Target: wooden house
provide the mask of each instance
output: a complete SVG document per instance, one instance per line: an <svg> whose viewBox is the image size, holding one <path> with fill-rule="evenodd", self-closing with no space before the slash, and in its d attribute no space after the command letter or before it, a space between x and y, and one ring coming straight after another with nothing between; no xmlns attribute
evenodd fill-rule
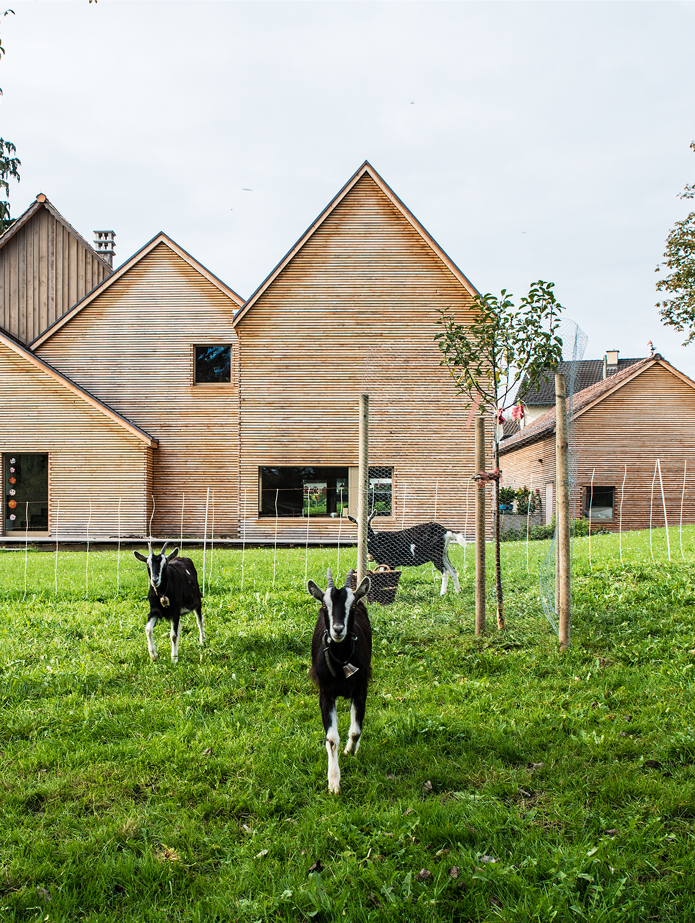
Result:
<svg viewBox="0 0 695 923"><path fill-rule="evenodd" d="M142 534L203 537L208 512L207 534L237 536L239 358L237 337L232 321L243 300L166 235L161 232L34 341L32 348L39 357L74 380L108 406L151 435L158 445L152 456L152 471L143 512L149 526ZM118 480L104 483L104 504L118 502Z"/></svg>
<svg viewBox="0 0 695 923"><path fill-rule="evenodd" d="M436 518L451 528L464 529L467 517L466 486L473 471L473 427L467 425L468 414L452 385L434 338L439 309L450 308L461 323L471 316L474 287L370 164L362 165L245 304L234 320L240 351L240 533L254 539L334 540L355 534L345 517L357 511L358 405L360 392L369 393L370 506L379 511L378 529L395 529Z"/></svg>
<svg viewBox="0 0 695 923"><path fill-rule="evenodd" d="M688 471L687 464L695 454L695 383L656 354L635 362L575 394L573 403L577 482L573 495L572 518L588 518L610 531L638 529L664 525L661 491L662 481L669 523L680 522L682 506L684 524L695 522L695 507L692 503L693 470ZM540 489L546 522L554 516L555 476L555 413L552 409L525 426L523 430L501 441L500 452L503 483L507 486Z"/></svg>
<svg viewBox="0 0 695 923"><path fill-rule="evenodd" d="M43 194L39 194L34 202L0 237L0 328L26 345L34 340L112 272L109 261L94 250L60 214Z"/></svg>
<svg viewBox="0 0 695 923"><path fill-rule="evenodd" d="M3 474L3 533L7 536L52 536L56 538L110 538L147 535L147 507L152 488L152 457L158 441L41 359L18 341L0 331L0 403L4 417L0 440Z"/></svg>

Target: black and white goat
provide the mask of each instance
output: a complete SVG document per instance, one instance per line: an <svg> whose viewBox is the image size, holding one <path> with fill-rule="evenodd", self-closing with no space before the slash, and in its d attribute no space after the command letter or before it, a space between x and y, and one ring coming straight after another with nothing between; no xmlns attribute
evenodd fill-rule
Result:
<svg viewBox="0 0 695 923"><path fill-rule="evenodd" d="M134 550L134 556L147 564L150 581L148 596L150 611L145 629L150 657L155 661L159 658L153 639L153 629L159 619L167 619L170 623L171 629L170 633L172 646L171 659L175 664L178 660L179 622L182 614L195 612L200 636L200 646L204 645L205 640L201 596L196 569L190 558L177 558L179 548L175 548L168 556L164 554L169 542L163 545L158 555L155 553L150 542L148 542L148 557Z"/></svg>
<svg viewBox="0 0 695 923"><path fill-rule="evenodd" d="M348 574L344 587L336 588L329 568L327 574L327 588L324 593L313 580L308 581L307 591L322 604L314 631L312 642L312 663L310 675L318 687L328 756L328 787L330 792L338 793L340 789L340 772L338 758L339 737L337 720L336 697L351 698L351 720L348 740L344 753L357 753L359 746L366 705L367 689L371 674L372 632L366 605L362 600L370 590L370 581L367 576L354 591L349 584L352 571Z"/></svg>
<svg viewBox="0 0 695 923"><path fill-rule="evenodd" d="M463 534L451 531L436 522L418 524L405 530L384 532L375 532L370 524L376 515L376 510L368 518L368 552L379 565L387 565L392 568L407 566L418 566L431 561L442 575L441 596L446 594L449 577L451 577L456 594L460 592L458 574L448 558L448 546L453 540L464 547L466 543ZM357 524L356 518L348 517L352 522Z"/></svg>

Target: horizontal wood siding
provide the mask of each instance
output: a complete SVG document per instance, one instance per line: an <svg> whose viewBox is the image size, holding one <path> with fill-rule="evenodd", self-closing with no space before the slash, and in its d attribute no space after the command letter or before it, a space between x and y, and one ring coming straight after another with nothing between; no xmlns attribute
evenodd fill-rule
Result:
<svg viewBox="0 0 695 923"><path fill-rule="evenodd" d="M64 538L89 536L95 539L118 538L120 501L120 533L122 537L146 535L147 519L145 504L152 450L141 441L20 357L0 346L0 404L3 408L3 426L0 435L0 453L47 453L49 457L49 511L50 535Z"/></svg>
<svg viewBox="0 0 695 923"><path fill-rule="evenodd" d="M283 465L352 466L358 463L358 399L362 390L370 394L370 464L394 468L394 517L379 519L379 529L395 529L435 518L451 528L463 529L466 522L466 490L473 471L473 427L467 425L468 414L440 363L440 354L434 339L438 308L451 307L460 320L471 316L471 295L369 176L362 176L238 324L241 346L241 447L240 502L246 537L257 539L274 538L275 519L258 517L258 467ZM309 524L309 539L332 539L354 532L348 523L318 517ZM279 537L305 540L308 522L295 519L278 522ZM468 490L468 531L473 532L473 492Z"/></svg>
<svg viewBox="0 0 695 923"><path fill-rule="evenodd" d="M159 244L37 349L38 354L157 440L160 446L153 453L152 488L155 506L152 530L156 536L179 536L203 537L209 488L208 529L214 520L217 535L236 537L238 510L238 358L237 337L231 322L236 304L165 244ZM219 343L232 345L233 382L228 385L194 385L193 346Z"/></svg>
<svg viewBox="0 0 695 923"><path fill-rule="evenodd" d="M46 208L42 206L7 242L0 250L0 319L3 329L25 344L30 343L110 274L110 270L83 241L79 239Z"/></svg>
<svg viewBox="0 0 695 923"><path fill-rule="evenodd" d="M683 507L683 523L695 523L695 388L658 363L646 370L577 418L575 428L577 463L577 483L573 513L574 518L582 517L584 496L593 478L594 487L615 487L615 519L600 524L612 532L620 529L620 504L622 499L622 530L648 529L651 521L654 527L665 525L658 474L652 499L652 485L657 457L660 461L669 526L680 522L685 460L687 464L686 490ZM516 487L528 482L538 470L533 460L544 456L544 474L554 482L554 437L502 455L504 482ZM625 476L624 495L621 487Z"/></svg>

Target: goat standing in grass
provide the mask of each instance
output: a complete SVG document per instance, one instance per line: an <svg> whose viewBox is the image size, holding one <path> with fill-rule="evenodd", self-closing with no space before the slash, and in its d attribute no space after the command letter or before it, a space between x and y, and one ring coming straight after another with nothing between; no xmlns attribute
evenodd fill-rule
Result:
<svg viewBox="0 0 695 923"><path fill-rule="evenodd" d="M178 660L179 622L182 614L195 612L200 636L200 645L203 646L205 641L201 594L196 569L190 558L178 558L178 548L174 549L167 557L164 552L168 546L168 542L164 543L158 555L153 551L151 543L148 542L148 558L134 550L134 556L147 565L150 581L148 596L150 611L145 629L150 657L155 661L159 658L153 639L153 629L159 619L169 620L171 627L171 659L175 664Z"/></svg>
<svg viewBox="0 0 695 923"><path fill-rule="evenodd" d="M458 573L451 563L448 556L448 546L453 540L464 547L466 543L463 534L452 531L435 522L421 523L404 530L375 532L370 524L376 515L376 510L369 517L367 526L368 532L367 542L369 555L380 565L387 565L392 568L421 565L431 561L442 575L441 596L446 594L449 577L451 577L456 594L460 592ZM347 517L356 525L358 521L352 517Z"/></svg>
<svg viewBox="0 0 695 923"><path fill-rule="evenodd" d="M308 592L322 604L313 635L311 677L318 687L328 755L328 787L330 792L338 793L340 789L340 772L338 758L339 737L337 720L336 697L351 698L351 722L345 754L358 752L366 705L367 689L371 673L372 632L367 610L362 598L370 591L370 579L365 577L354 592L349 585L352 572L348 574L345 584L340 590L336 588L329 568L327 574L328 585L325 593L311 579L307 585Z"/></svg>

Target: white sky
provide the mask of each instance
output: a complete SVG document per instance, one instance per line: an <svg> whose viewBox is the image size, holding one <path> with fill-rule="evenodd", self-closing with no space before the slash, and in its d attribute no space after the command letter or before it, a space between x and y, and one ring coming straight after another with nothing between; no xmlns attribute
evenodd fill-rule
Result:
<svg viewBox="0 0 695 923"><path fill-rule="evenodd" d="M649 339L674 365L695 378L695 347L681 348L684 336L663 326L658 318L655 267L661 259L668 230L694 206L677 196L695 178L695 34L695 2L679 2L160 2L12 0L15 15L0 20L6 55L0 64L0 134L17 145L22 180L10 193L15 218L42 192L87 240L96 227L116 230L118 264L163 230L245 298L250 295L354 171L367 158L478 288L496 293L503 287L520 297L539 278L555 283L557 297L589 337L588 359L616 347L623 357L646 355Z"/></svg>

